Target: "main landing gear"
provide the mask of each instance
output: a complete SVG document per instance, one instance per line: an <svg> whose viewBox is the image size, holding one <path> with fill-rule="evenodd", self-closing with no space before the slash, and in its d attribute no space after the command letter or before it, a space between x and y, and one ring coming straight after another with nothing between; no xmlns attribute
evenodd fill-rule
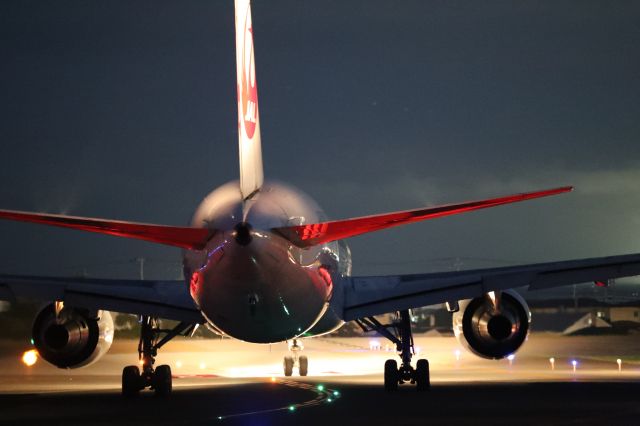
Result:
<svg viewBox="0 0 640 426"><path fill-rule="evenodd" d="M396 321L390 324L383 325L378 320L373 317L364 318L355 321L365 332L370 331L376 331L396 344L397 352L401 359L401 364L399 368L396 360L390 359L385 362L384 369L384 386L386 391L393 391L397 390L399 384L407 382L415 384L418 391L427 391L430 387L430 381L429 364L426 359L419 359L416 364L416 369L411 366L411 359L414 353L414 346L411 327L409 310L401 310L396 315ZM389 331L390 327L393 331Z"/></svg>
<svg viewBox="0 0 640 426"><path fill-rule="evenodd" d="M157 396L164 396L170 394L172 390L172 377L170 365L160 365L154 369L155 358L159 348L178 335L185 335L195 331L196 324L182 322L172 329L161 329L157 317L141 316L141 329L140 338L138 346L139 360L142 371L135 365L124 367L122 375L122 394L129 397L137 395L139 391L148 387L154 390ZM164 338L159 338L161 333L165 334Z"/></svg>
<svg viewBox="0 0 640 426"><path fill-rule="evenodd" d="M284 371L284 376L292 376L294 366L298 368L299 376L307 376L308 370L308 357L299 354L303 349L303 344L296 339L291 340L293 341L288 341L289 350L292 354L284 357L283 365Z"/></svg>

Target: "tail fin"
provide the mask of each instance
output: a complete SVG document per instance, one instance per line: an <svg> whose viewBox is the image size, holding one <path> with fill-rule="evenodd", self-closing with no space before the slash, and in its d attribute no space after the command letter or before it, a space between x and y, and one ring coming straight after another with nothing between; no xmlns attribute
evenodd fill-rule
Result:
<svg viewBox="0 0 640 426"><path fill-rule="evenodd" d="M247 198L261 187L263 182L263 173L258 102L254 57L254 50L250 4L250 0L235 0L236 59L237 72L239 156L240 172L240 188L243 199Z"/></svg>

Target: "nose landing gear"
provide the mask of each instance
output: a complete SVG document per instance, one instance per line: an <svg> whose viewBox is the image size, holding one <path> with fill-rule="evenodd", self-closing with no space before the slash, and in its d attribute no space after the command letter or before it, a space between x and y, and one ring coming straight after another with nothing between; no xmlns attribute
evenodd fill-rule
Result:
<svg viewBox="0 0 640 426"><path fill-rule="evenodd" d="M170 394L172 390L172 377L170 365L161 365L154 369L155 358L159 348L178 335L185 335L195 331L196 324L182 322L172 329L161 329L157 317L141 316L141 329L140 338L138 346L139 360L142 370L137 365L131 365L124 368L122 375L122 395L129 397L134 396L147 387L153 389L158 396L164 396ZM158 336L163 332L165 335L161 340Z"/></svg>
<svg viewBox="0 0 640 426"><path fill-rule="evenodd" d="M284 357L283 368L284 366L284 375L288 377L293 375L293 367L297 367L299 372L300 376L307 376L308 372L308 357L299 354L304 348L301 342L296 339L291 340L293 341L288 342L289 350L292 354Z"/></svg>
<svg viewBox="0 0 640 426"><path fill-rule="evenodd" d="M409 309L397 312L397 320L390 324L384 325L373 317L363 318L356 321L363 331L376 331L396 344L397 352L401 359L401 364L399 368L396 360L391 359L386 361L384 367L384 386L386 391L393 391L397 390L399 384L407 382L415 384L418 391L424 391L429 390L430 386L429 362L425 359L419 359L416 364L416 369L411 364L411 358L415 352L411 328ZM393 332L388 329L393 328Z"/></svg>

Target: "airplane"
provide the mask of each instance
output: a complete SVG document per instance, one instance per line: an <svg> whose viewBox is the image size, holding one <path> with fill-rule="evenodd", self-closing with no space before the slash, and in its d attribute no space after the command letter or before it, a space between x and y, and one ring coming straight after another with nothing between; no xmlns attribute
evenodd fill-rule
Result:
<svg viewBox="0 0 640 426"><path fill-rule="evenodd" d="M518 351L528 335L531 316L525 300L511 289L524 286L531 290L591 281L599 281L640 274L640 254L449 272L377 276L351 276L351 253L344 239L396 226L569 192L568 186L480 200L330 221L312 199L292 186L264 179L250 0L235 0L236 67L238 110L239 179L224 184L208 194L195 210L190 226L172 226L116 220L0 209L0 219L35 223L140 240L182 248L184 281L104 279L15 275L0 275L0 300L33 299L47 302L34 319L33 342L41 358L60 368L79 368L98 361L111 347L114 329L110 311L134 314L140 317L139 364L124 367L122 374L122 394L133 397L146 387L163 396L172 392L171 368L167 365L154 366L157 352L177 335L191 335L199 325L206 324L219 334L254 343L290 342L291 354L283 358L283 375L308 375L309 358L301 354L300 339L332 333L348 321L355 321L364 331L376 331L395 344L400 361L391 358L384 363L384 389L394 392L401 383L414 383L418 392L430 389L429 360L421 359L412 365L414 353L410 309L444 302L452 313L455 336L472 352L487 359L500 359ZM159 318L178 321L172 329L162 329ZM377 316L392 312L396 319L384 324Z"/></svg>

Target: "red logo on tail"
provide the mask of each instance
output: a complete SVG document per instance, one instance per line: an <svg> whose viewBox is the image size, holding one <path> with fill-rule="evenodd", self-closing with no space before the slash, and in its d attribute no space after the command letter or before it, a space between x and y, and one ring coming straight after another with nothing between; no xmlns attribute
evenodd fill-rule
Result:
<svg viewBox="0 0 640 426"><path fill-rule="evenodd" d="M257 88L255 74L255 66L253 62L253 42L251 20L250 10L247 10L244 28L244 36L241 59L242 59L241 66L242 71L240 93L240 100L242 119L246 133L249 139L252 139L255 131L258 115Z"/></svg>

